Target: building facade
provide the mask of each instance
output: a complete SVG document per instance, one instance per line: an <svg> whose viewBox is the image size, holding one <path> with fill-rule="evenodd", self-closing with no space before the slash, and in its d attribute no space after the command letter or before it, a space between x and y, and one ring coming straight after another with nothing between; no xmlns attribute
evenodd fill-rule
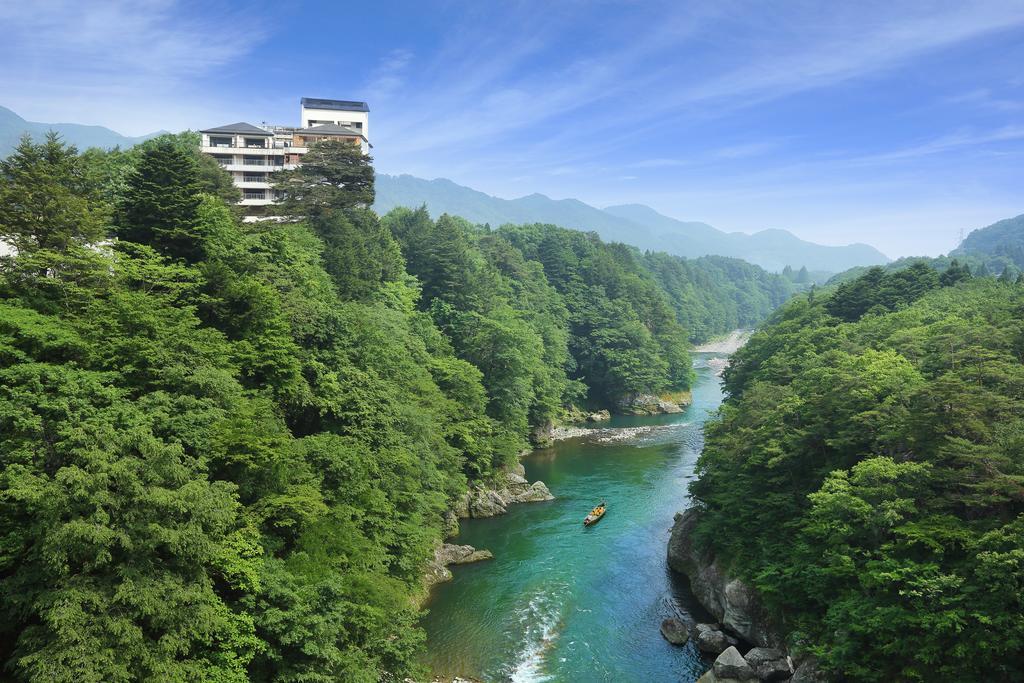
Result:
<svg viewBox="0 0 1024 683"><path fill-rule="evenodd" d="M300 126L294 127L263 124L259 126L242 122L201 130L201 151L213 157L232 176L234 184L242 191L241 206L257 207L272 204L279 199L271 185L271 174L276 171L295 168L314 142L330 139L346 141L359 146L365 154L370 148L367 132L369 110L365 102L301 98Z"/></svg>

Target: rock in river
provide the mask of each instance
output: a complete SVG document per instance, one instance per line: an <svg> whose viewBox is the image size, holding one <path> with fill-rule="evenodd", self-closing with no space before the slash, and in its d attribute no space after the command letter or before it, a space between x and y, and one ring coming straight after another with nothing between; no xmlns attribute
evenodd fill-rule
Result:
<svg viewBox="0 0 1024 683"><path fill-rule="evenodd" d="M524 475L524 470L519 466L503 474L496 488L475 488L467 492L455 507L454 512L460 517L484 518L504 514L507 510L507 506L515 503L538 502L555 499L543 481L528 482Z"/></svg>
<svg viewBox="0 0 1024 683"><path fill-rule="evenodd" d="M731 645L737 644L737 641L723 632L718 624L698 624L694 627L693 634L693 638L699 649L703 652L714 654L718 654L722 652Z"/></svg>
<svg viewBox="0 0 1024 683"><path fill-rule="evenodd" d="M730 646L718 656L714 663L713 668L714 674L719 680L724 679L732 679L742 681L757 680L757 675L744 658L734 646Z"/></svg>
<svg viewBox="0 0 1024 683"><path fill-rule="evenodd" d="M668 642L674 645L684 645L689 638L689 634L687 626L679 620L674 618L670 618L663 621L660 628L661 633Z"/></svg>
<svg viewBox="0 0 1024 683"><path fill-rule="evenodd" d="M453 576L447 566L453 564L464 564L493 558L493 554L487 550L479 550L470 545L460 545L444 543L436 547L434 559L429 564L423 581L427 587L440 583L451 580Z"/></svg>

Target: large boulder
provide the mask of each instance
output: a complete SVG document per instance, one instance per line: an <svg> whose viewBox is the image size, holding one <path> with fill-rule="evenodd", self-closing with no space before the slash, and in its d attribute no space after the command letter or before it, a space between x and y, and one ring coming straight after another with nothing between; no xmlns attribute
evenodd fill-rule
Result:
<svg viewBox="0 0 1024 683"><path fill-rule="evenodd" d="M800 662L795 671L789 683L827 683L828 679L818 668L818 663L815 658L811 657Z"/></svg>
<svg viewBox="0 0 1024 683"><path fill-rule="evenodd" d="M737 641L723 632L718 624L703 624L698 624L694 627L691 635L699 650L706 653L713 654L719 654L732 645L737 644Z"/></svg>
<svg viewBox="0 0 1024 683"><path fill-rule="evenodd" d="M597 422L606 421L611 419L611 415L609 411L605 409L603 409L590 414L586 417L588 422Z"/></svg>
<svg viewBox="0 0 1024 683"><path fill-rule="evenodd" d="M520 487L528 487L529 483L525 476L525 471L521 473L516 470L514 470L507 473L505 477L508 489L514 489Z"/></svg>
<svg viewBox="0 0 1024 683"><path fill-rule="evenodd" d="M764 607L757 592L741 580L730 576L711 552L698 548L693 542L693 531L699 518L699 511L692 508L681 514L676 515L668 547L668 563L672 569L688 576L695 597L727 629L756 646L773 648L783 646L781 632L774 620Z"/></svg>
<svg viewBox="0 0 1024 683"><path fill-rule="evenodd" d="M508 502L514 503L539 502L553 500L554 496L552 495L544 482L538 480L534 482L524 490L514 493L509 497Z"/></svg>
<svg viewBox="0 0 1024 683"><path fill-rule="evenodd" d="M435 551L435 558L440 562L446 565L455 564L464 564L493 558L493 554L487 550L479 550L470 545L462 545L450 544L444 543Z"/></svg>
<svg viewBox="0 0 1024 683"><path fill-rule="evenodd" d="M470 499L469 506L469 516L476 518L484 518L504 514L508 503L499 492L491 489L479 489L474 491Z"/></svg>
<svg viewBox="0 0 1024 683"><path fill-rule="evenodd" d="M665 619L661 624L660 629L662 635L668 642L674 645L684 645L689 638L689 634L687 626L679 620L674 618Z"/></svg>
<svg viewBox="0 0 1024 683"><path fill-rule="evenodd" d="M652 394L642 393L632 393L620 397L616 402L616 407L619 412L628 415L652 415L666 413L680 413L684 410L679 404L664 400Z"/></svg>
<svg viewBox="0 0 1024 683"><path fill-rule="evenodd" d="M713 670L717 679L733 679L741 681L757 680L757 675L738 650L734 646L730 646L717 657L713 665Z"/></svg>
<svg viewBox="0 0 1024 683"><path fill-rule="evenodd" d="M458 501L454 504L452 511L456 517L484 518L504 514L508 506L515 503L536 502L555 499L542 481L530 483L525 477L525 470L520 462L518 464L502 474L495 488L475 488L469 491Z"/></svg>
<svg viewBox="0 0 1024 683"><path fill-rule="evenodd" d="M778 681L790 678L793 674L791 663L786 653L778 649L772 648L754 647L743 656L761 681Z"/></svg>

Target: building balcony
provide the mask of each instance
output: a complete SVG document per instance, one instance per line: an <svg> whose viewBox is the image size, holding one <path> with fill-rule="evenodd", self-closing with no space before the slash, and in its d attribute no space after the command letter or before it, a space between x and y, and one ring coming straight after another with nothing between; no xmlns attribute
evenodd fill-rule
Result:
<svg viewBox="0 0 1024 683"><path fill-rule="evenodd" d="M274 204L275 200L267 198L243 198L239 203L240 205L245 206L264 206Z"/></svg>
<svg viewBox="0 0 1024 683"><path fill-rule="evenodd" d="M244 189L260 189L269 190L271 186L270 182L266 180L259 181L251 180L236 180L234 183L236 187Z"/></svg>
<svg viewBox="0 0 1024 683"><path fill-rule="evenodd" d="M221 167L228 171L247 172L272 172L285 169L287 165L272 165L264 163L258 163L251 161L242 162L222 163Z"/></svg>
<svg viewBox="0 0 1024 683"><path fill-rule="evenodd" d="M200 149L203 153L212 154L240 154L263 155L282 155L291 148L267 147L250 147L239 145L221 145L217 146L201 146Z"/></svg>

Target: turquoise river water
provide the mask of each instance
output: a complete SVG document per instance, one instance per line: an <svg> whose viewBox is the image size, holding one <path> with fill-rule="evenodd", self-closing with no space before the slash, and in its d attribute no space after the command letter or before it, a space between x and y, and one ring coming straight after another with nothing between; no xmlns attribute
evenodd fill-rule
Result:
<svg viewBox="0 0 1024 683"><path fill-rule="evenodd" d="M467 676L486 681L616 683L694 682L710 665L690 642L682 648L669 645L659 634L660 621L673 615L691 621L709 618L691 596L686 580L671 573L666 564L667 543L674 513L688 507L687 487L702 445L702 424L723 400L719 379L707 363L717 354L694 354L697 377L691 406L682 414L640 418L617 418L599 428L619 428L561 442L523 459L528 480L543 479L557 499L550 502L513 505L505 516L464 521L456 542L492 550L495 560L453 567L454 579L435 588L422 623L427 631L427 663L437 676ZM590 529L582 527L582 517L603 498L609 505L604 519Z"/></svg>

